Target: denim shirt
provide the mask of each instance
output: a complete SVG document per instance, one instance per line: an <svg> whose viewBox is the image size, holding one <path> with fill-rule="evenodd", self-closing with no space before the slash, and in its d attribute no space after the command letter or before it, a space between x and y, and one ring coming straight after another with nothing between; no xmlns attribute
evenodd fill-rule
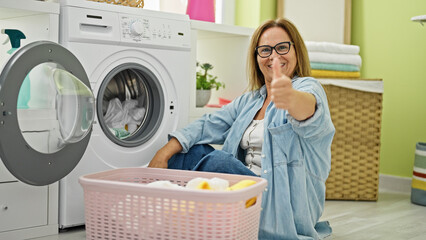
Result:
<svg viewBox="0 0 426 240"><path fill-rule="evenodd" d="M325 199L325 183L331 167L331 145L335 130L331 120L326 94L318 81L310 77L297 77L292 79L292 85L295 89L313 94L316 99L316 109L314 115L305 121L297 121L285 110L277 109L272 101L267 107L264 120L264 139L262 149L262 172L261 177L267 180L268 184L262 197L262 209L259 230L259 239L319 239L332 232L329 226L318 228L318 221L323 211ZM176 137L181 144L185 154L194 144L223 144L223 150L232 154L237 158L244 162L244 153L239 145L244 132L262 106L267 94L265 85L258 90L244 94L214 113L205 115L184 128L172 133L168 137Z"/></svg>

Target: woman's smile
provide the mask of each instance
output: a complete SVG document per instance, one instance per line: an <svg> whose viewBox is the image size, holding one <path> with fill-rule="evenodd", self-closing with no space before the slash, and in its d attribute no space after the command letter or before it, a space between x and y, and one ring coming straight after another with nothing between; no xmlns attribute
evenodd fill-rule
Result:
<svg viewBox="0 0 426 240"><path fill-rule="evenodd" d="M281 68L285 68L286 64L287 63L279 63L281 64ZM266 66L270 69L272 69L272 60L271 63Z"/></svg>

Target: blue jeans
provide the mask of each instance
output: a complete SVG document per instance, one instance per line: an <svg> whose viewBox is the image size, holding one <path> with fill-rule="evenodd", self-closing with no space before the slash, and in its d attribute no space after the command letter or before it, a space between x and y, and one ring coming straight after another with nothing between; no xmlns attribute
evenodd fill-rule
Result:
<svg viewBox="0 0 426 240"><path fill-rule="evenodd" d="M201 171L223 173L246 175L256 176L257 175L250 170L239 160L229 153L220 150L216 150L208 144L204 144L202 145L195 145L186 153L180 153L176 154L169 160L168 165L168 169L175 169L186 170Z"/></svg>

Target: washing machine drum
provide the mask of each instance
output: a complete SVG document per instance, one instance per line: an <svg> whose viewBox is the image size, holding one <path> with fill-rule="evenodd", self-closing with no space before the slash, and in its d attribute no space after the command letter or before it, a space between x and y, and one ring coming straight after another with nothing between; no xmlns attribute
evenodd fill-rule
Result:
<svg viewBox="0 0 426 240"><path fill-rule="evenodd" d="M99 123L106 136L113 142L124 147L136 147L141 145L150 139L157 131L161 124L163 116L165 102L162 88L159 80L153 72L146 67L142 65L134 63L127 63L117 66L108 73L104 79L99 89L97 96L97 114Z"/></svg>
<svg viewBox="0 0 426 240"><path fill-rule="evenodd" d="M5 166L17 179L32 185L46 185L56 182L71 172L80 160L87 146L95 111L95 104L94 97L89 87L90 83L84 69L81 64L73 54L63 47L55 43L44 41L29 43L17 51L8 59L1 72L0 79L0 106L2 114L0 116L0 157Z"/></svg>

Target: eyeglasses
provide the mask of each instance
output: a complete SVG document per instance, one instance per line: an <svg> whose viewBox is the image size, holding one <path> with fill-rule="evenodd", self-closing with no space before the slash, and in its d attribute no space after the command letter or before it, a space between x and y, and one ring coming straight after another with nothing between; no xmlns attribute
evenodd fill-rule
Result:
<svg viewBox="0 0 426 240"><path fill-rule="evenodd" d="M285 41L287 42L281 42L272 47L273 46L265 45L259 46L255 48L255 52L262 58L266 58L270 56L272 53L272 51L274 48L278 55L283 55L287 54L290 50L291 45L295 44L294 43L290 41Z"/></svg>

